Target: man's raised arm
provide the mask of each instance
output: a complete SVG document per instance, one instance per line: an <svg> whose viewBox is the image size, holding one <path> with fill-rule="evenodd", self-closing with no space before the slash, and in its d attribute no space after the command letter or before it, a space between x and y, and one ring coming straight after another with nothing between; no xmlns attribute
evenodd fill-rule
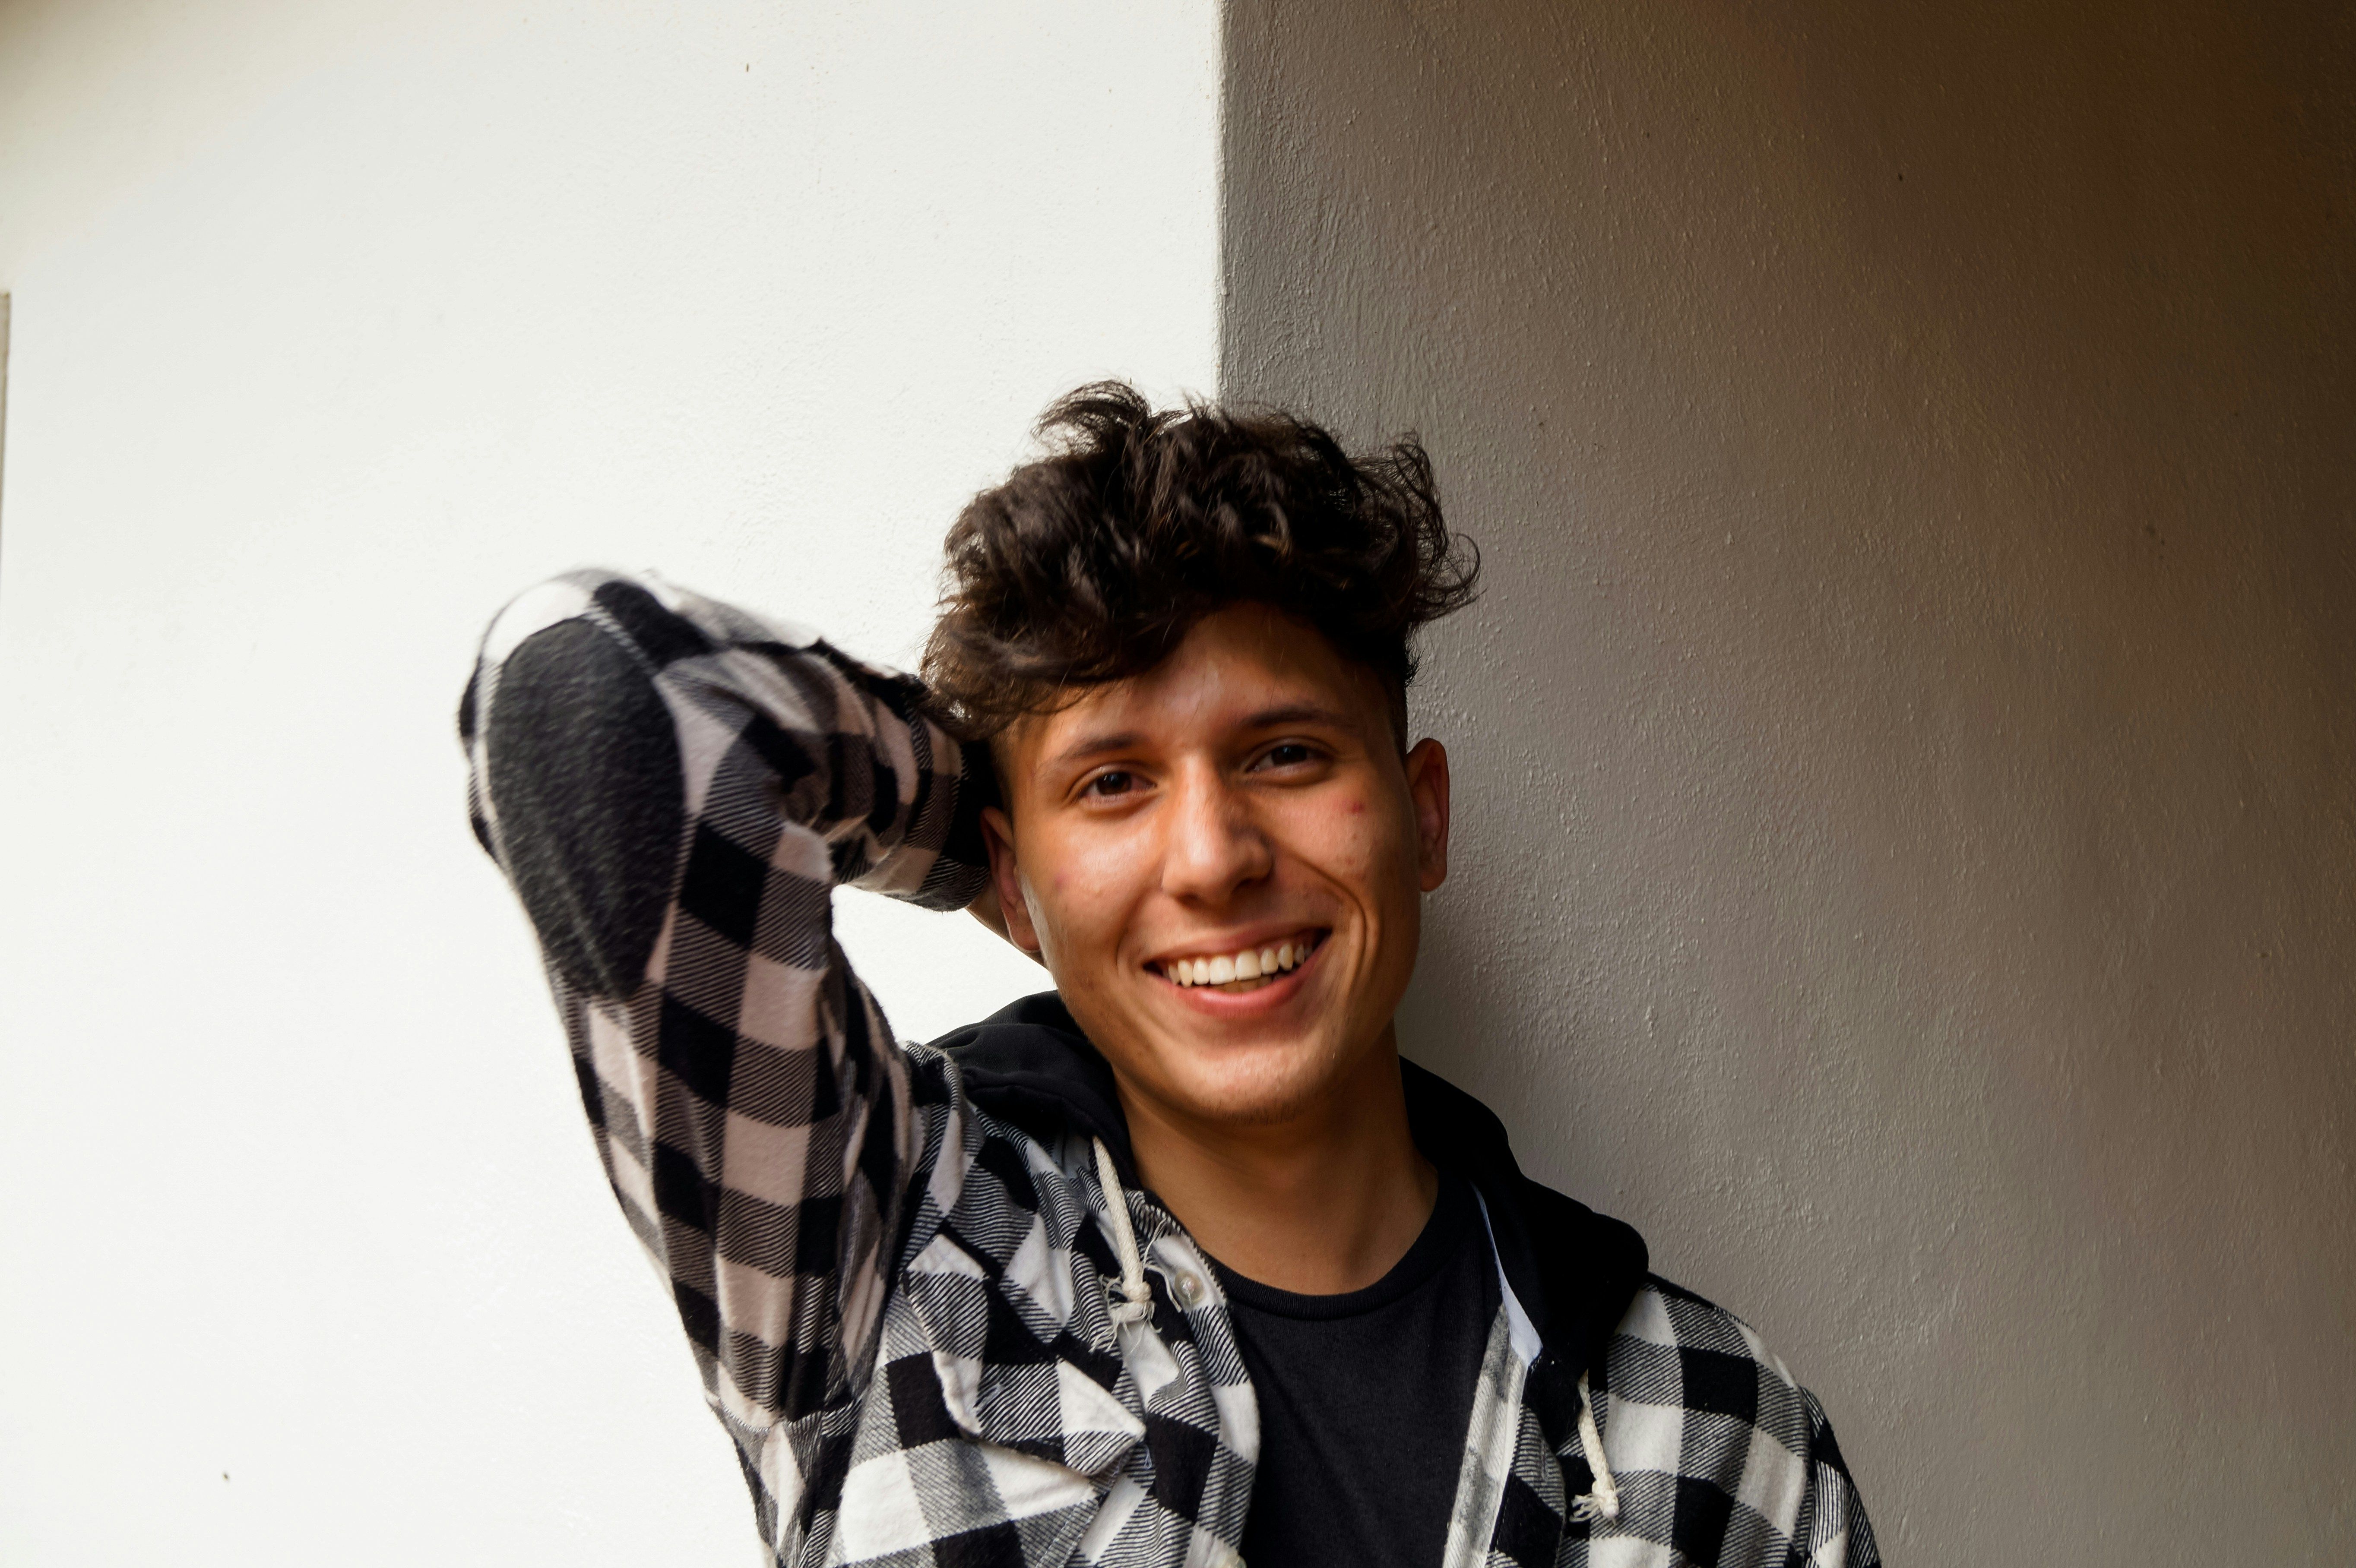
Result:
<svg viewBox="0 0 2356 1568"><path fill-rule="evenodd" d="M817 639L649 580L584 571L548 582L514 601L491 625L459 712L476 832L519 893L537 933L569 1033L584 1104L617 1200L669 1283L714 1405L752 1458L765 1429L848 1397L865 1374L900 1221L926 1142L910 1064L830 935L830 889L845 882L948 910L969 903L987 876L977 816L990 786L986 763L923 716L916 681L853 662Z"/></svg>

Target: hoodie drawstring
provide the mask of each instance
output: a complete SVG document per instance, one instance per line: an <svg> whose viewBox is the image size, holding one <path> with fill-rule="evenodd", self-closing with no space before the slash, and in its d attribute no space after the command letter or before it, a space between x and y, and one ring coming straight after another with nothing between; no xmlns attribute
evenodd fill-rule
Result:
<svg viewBox="0 0 2356 1568"><path fill-rule="evenodd" d="M1152 1303L1126 1200L1111 1156L1101 1137L1093 1140L1096 1164L1121 1267L1121 1277L1116 1288L1119 1298L1109 1304L1110 1317L1116 1327L1145 1321L1151 1314Z"/></svg>
<svg viewBox="0 0 2356 1568"><path fill-rule="evenodd" d="M1588 1374L1582 1371L1578 1384L1579 1403L1578 1431L1583 1454L1592 1477L1590 1491L1573 1499L1570 1514L1580 1522L1616 1521L1620 1513L1620 1502L1613 1477L1607 1463L1595 1417Z"/></svg>

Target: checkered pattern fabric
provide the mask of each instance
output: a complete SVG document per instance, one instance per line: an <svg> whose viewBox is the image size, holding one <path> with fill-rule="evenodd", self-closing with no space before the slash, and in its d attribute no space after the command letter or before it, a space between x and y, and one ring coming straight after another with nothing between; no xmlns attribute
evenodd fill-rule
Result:
<svg viewBox="0 0 2356 1568"><path fill-rule="evenodd" d="M514 885L539 934L601 1158L622 1211L669 1287L713 1409L737 1447L774 1564L1234 1564L1258 1451L1257 1407L1215 1275L1183 1228L1153 1202L1124 1193L1153 1297L1145 1321L1116 1325L1107 1297L1119 1272L1087 1139L1041 1140L975 1106L945 1053L899 1042L830 936L831 889L857 885L945 910L968 903L985 877L978 821L988 770L928 720L914 681L851 660L820 640L646 579L581 571L522 595L491 625L460 710L475 831ZM1551 1360L1508 1293L1483 1373L1450 1537L1451 1563L1873 1563L1879 1560L1821 1413L1731 1317L1658 1282L1637 1296L1597 1381L1603 1443L1624 1501L1617 1526L1578 1522L1570 1500L1590 1484L1576 1435L1577 1371Z"/></svg>
<svg viewBox="0 0 2356 1568"><path fill-rule="evenodd" d="M1723 1309L1655 1276L1629 1305L1601 1368L1589 1373L1605 1458L1617 1484L1618 1518L1582 1520L1571 1502L1595 1486L1576 1430L1578 1372L1539 1348L1521 1371L1519 1391L1500 1396L1518 1408L1513 1445L1482 1560L1492 1568L1669 1568L1677 1564L1808 1564L1815 1568L1878 1568L1879 1558L1867 1519L1823 1411L1743 1323Z"/></svg>

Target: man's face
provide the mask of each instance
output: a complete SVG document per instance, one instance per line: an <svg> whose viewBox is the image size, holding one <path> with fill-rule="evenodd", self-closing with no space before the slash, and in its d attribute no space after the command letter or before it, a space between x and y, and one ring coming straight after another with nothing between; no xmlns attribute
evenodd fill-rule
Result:
<svg viewBox="0 0 2356 1568"><path fill-rule="evenodd" d="M996 745L1011 811L988 814L996 890L1013 941L1044 959L1073 1015L1113 1065L1127 1094L1147 1096L1167 1117L1209 1123L1282 1121L1312 1107L1382 1045L1416 959L1421 896L1445 878L1449 786L1444 750L1429 739L1401 758L1380 677L1341 656L1322 635L1265 606L1235 605L1199 623L1165 663L1139 677L1091 688L1067 708L1018 723Z"/></svg>

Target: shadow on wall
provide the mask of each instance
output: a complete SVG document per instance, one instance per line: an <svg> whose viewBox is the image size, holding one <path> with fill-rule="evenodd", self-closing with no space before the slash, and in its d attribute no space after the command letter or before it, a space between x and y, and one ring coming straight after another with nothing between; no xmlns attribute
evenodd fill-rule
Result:
<svg viewBox="0 0 2356 1568"><path fill-rule="evenodd" d="M1285 5L1240 0L1228 10L1223 392L1301 405L1362 441L1419 428L1487 566L1483 603L1431 634L1417 720L1456 755L1459 853L1402 1025L1408 1051L1501 1108L1532 1170L1647 1232L1659 1269L1745 1314L1830 1406L1887 1543L1906 1561L2325 1561L2356 1556L2344 1477L2356 1433L2356 1069L2344 1026L2356 999L2356 355L2354 16L2323 7L1834 8Z"/></svg>

